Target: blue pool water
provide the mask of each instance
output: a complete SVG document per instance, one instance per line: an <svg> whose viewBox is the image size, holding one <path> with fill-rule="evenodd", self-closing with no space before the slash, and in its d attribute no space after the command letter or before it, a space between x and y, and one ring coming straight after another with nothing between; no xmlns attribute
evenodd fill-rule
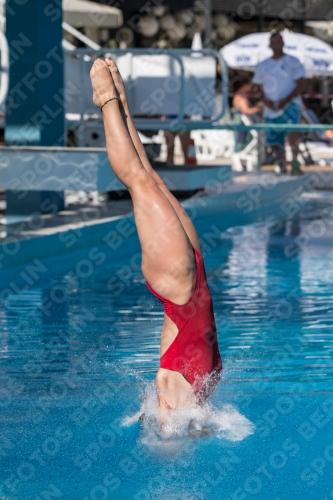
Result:
<svg viewBox="0 0 333 500"><path fill-rule="evenodd" d="M210 436L192 440L184 434L162 442L153 430L136 423L124 425L141 407L141 394L147 392L158 367L160 334L163 317L160 303L147 291L140 271L137 241L131 242L131 252L113 252L107 245L38 264L35 274L25 268L1 274L1 290L15 290L4 296L0 311L1 336L0 387L0 499L137 500L286 500L291 498L324 500L333 498L333 365L332 361L333 291L333 206L329 200L303 203L300 213L288 220L274 209L246 215L212 217L197 222L203 242L207 274L213 297L224 369L222 382L212 397L208 411L217 424Z"/></svg>

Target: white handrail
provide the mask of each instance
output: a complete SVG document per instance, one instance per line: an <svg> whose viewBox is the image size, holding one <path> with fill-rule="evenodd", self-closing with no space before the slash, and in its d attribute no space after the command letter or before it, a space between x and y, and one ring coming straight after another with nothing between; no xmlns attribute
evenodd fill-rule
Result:
<svg viewBox="0 0 333 500"><path fill-rule="evenodd" d="M0 30L0 40L1 62L1 76L0 99L0 106L2 105L6 98L8 92L9 86L9 49L7 39L5 35Z"/></svg>
<svg viewBox="0 0 333 500"><path fill-rule="evenodd" d="M6 19L4 15L0 13L0 31L6 32L5 31L6 23ZM1 6L1 0L0 1L0 8Z"/></svg>
<svg viewBox="0 0 333 500"><path fill-rule="evenodd" d="M89 47L95 50L97 50L101 48L102 47L95 42L94 42L89 38L76 29L71 26L67 22L63 21L62 24L62 28L66 31L71 34L79 40L86 44Z"/></svg>
<svg viewBox="0 0 333 500"><path fill-rule="evenodd" d="M63 39L62 40L62 45L63 49L64 49L68 51L75 50L77 47L73 44L68 41L69 40Z"/></svg>

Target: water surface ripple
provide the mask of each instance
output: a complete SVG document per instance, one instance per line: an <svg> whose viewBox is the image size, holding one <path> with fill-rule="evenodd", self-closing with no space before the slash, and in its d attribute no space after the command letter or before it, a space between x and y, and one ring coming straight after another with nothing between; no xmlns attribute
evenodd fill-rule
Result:
<svg viewBox="0 0 333 500"><path fill-rule="evenodd" d="M328 472L333 462L333 447L327 451L333 431L333 335L333 208L329 198L308 201L294 217L280 216L276 209L231 217L222 215L197 222L203 244L207 275L213 298L223 365L223 378L210 403L232 422L237 408L254 426L254 434L236 444L213 436L197 441L184 441L181 454L167 459L162 453L152 456L139 424L122 428L121 421L135 413L141 406L140 395L154 378L159 362L159 343L163 314L159 301L148 292L139 267L131 265L130 258L116 256L107 245L99 247L89 265L77 272L77 263L87 259L87 249L67 258L44 261L45 270L26 291L18 270L3 275L2 290L16 283L16 292L5 296L0 309L0 391L2 440L0 448L0 498L21 499L52 498L44 491L60 492L65 499L210 499L253 498L264 499L312 498L322 500L333 497ZM311 467L313 459L325 456L321 473ZM174 443L168 442L170 454L174 453ZM259 468L266 462L266 474Z"/></svg>

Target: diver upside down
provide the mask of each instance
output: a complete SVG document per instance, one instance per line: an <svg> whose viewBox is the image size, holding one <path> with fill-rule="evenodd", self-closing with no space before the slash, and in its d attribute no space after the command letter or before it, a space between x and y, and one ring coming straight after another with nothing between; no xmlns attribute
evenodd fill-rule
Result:
<svg viewBox="0 0 333 500"><path fill-rule="evenodd" d="M114 173L128 189L133 202L134 216L142 251L142 272L150 291L160 299L164 307L164 322L162 332L160 353L161 359L156 381L159 406L162 411L193 405L206 399L215 387L221 375L222 363L218 347L212 299L207 282L199 237L190 217L151 166L131 117L123 81L115 63L108 58L104 61L97 58L90 72L93 90L93 101L102 111L105 130L107 154Z"/></svg>

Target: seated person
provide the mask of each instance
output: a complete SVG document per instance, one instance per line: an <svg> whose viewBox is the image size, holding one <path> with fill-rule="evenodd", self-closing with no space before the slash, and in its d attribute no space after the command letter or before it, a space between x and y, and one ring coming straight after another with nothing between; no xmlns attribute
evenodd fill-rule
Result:
<svg viewBox="0 0 333 500"><path fill-rule="evenodd" d="M263 104L259 103L256 105L252 105L248 96L252 87L252 83L249 77L244 77L239 82L239 89L235 92L232 103L234 109L233 118L233 123L238 124L242 124L242 119L241 115L248 115L252 122L256 123L258 119L257 113L260 113L263 109ZM249 131L244 131L240 130L235 132L235 152L241 152L251 140L251 135Z"/></svg>

